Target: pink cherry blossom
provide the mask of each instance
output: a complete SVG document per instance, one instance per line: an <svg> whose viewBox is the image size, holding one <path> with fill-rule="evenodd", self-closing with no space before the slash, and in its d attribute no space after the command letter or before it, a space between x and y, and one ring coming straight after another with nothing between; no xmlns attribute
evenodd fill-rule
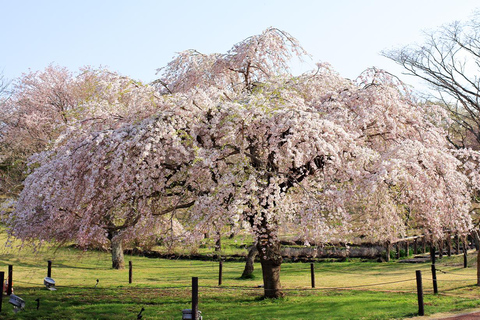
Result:
<svg viewBox="0 0 480 320"><path fill-rule="evenodd" d="M240 42L225 54L204 55L195 51L182 52L165 68L160 70L160 96L155 95L149 86L130 86L127 99L119 99L119 90L113 90L115 99L97 98L85 102L86 111L66 129L64 135L49 151L38 154L30 160L39 166L25 179L25 187L8 222L11 234L26 240L74 240L83 245L126 241L140 236L153 237L160 232L173 240L172 221L182 222L185 244L199 242L207 232L220 232L233 225L233 231L247 230L255 236L264 273L265 297L281 296L280 270L281 260L279 233L293 234L307 243L319 244L336 240L348 241L361 235L375 241L393 240L412 232L423 233L436 240L447 231L465 232L471 228L469 180L462 169L467 167L452 154L440 124L446 117L439 107L426 107L416 101L396 79L380 70L369 69L356 81L345 80L327 64L319 64L317 70L298 76L289 75L287 63L291 57L306 54L295 39L283 31L271 28L263 33ZM107 78L103 89L118 85L118 78Z"/></svg>

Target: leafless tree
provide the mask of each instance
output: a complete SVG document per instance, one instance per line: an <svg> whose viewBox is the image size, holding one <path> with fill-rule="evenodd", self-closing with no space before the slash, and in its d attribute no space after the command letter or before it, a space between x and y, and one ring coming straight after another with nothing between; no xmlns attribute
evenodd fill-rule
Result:
<svg viewBox="0 0 480 320"><path fill-rule="evenodd" d="M9 92L10 82L6 78L2 72L0 75L0 141L1 143L5 128L5 123L2 118L5 116L5 107L6 103L10 96L10 90ZM6 167L4 161L5 163L5 158L2 151L2 147L0 144L0 192L3 193L5 188L5 184L4 173Z"/></svg>
<svg viewBox="0 0 480 320"><path fill-rule="evenodd" d="M456 22L443 26L437 30L427 33L425 43L418 45L411 45L381 53L405 68L408 74L415 76L426 81L433 90L435 98L443 104L450 113L455 125L449 128L449 141L458 148L465 147L480 148L480 13L467 22Z"/></svg>
<svg viewBox="0 0 480 320"><path fill-rule="evenodd" d="M2 106L8 98L9 96L9 90L10 81L8 81L5 77L3 73L0 73L0 106Z"/></svg>

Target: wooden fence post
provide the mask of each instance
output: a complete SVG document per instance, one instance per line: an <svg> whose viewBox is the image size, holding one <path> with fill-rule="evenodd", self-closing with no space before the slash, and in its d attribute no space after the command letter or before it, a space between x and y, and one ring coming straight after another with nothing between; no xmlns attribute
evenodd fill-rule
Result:
<svg viewBox="0 0 480 320"><path fill-rule="evenodd" d="M418 242L417 238L415 238L413 244L413 253L415 256L418 252Z"/></svg>
<svg viewBox="0 0 480 320"><path fill-rule="evenodd" d="M405 257L407 257L408 259L409 255L409 242L407 239L405 242Z"/></svg>
<svg viewBox="0 0 480 320"><path fill-rule="evenodd" d="M314 263L312 263L310 264L311 274L311 287L314 288L315 288L315 274Z"/></svg>
<svg viewBox="0 0 480 320"><path fill-rule="evenodd" d="M52 262L53 261L49 260L47 262L48 266L47 264L47 277L51 278L51 276Z"/></svg>
<svg viewBox="0 0 480 320"><path fill-rule="evenodd" d="M8 276L7 295L11 295L12 294L13 278L13 265L8 265Z"/></svg>
<svg viewBox="0 0 480 320"><path fill-rule="evenodd" d="M219 262L219 275L218 284L219 286L222 285L223 271L223 262L221 259Z"/></svg>
<svg viewBox="0 0 480 320"><path fill-rule="evenodd" d="M419 309L418 313L421 317L422 316L424 315L424 311L423 292L422 279L421 272L420 270L416 270L416 277L417 289L418 305Z"/></svg>
<svg viewBox="0 0 480 320"><path fill-rule="evenodd" d="M4 280L5 280L4 278L5 274L4 272L0 272L0 280L1 284L0 289L0 313L2 310L2 302L4 291L3 292L4 284Z"/></svg>
<svg viewBox="0 0 480 320"><path fill-rule="evenodd" d="M198 277L192 277L192 320L198 320Z"/></svg>
<svg viewBox="0 0 480 320"><path fill-rule="evenodd" d="M131 259L129 262L129 284L131 284L133 280L133 267Z"/></svg>

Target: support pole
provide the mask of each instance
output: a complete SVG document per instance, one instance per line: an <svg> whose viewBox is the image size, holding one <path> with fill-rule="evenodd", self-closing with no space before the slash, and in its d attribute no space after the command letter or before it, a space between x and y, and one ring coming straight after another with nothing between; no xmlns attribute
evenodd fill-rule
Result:
<svg viewBox="0 0 480 320"><path fill-rule="evenodd" d="M48 260L47 263L48 263L47 270L47 277L50 277L51 279L51 274L52 264L51 260Z"/></svg>
<svg viewBox="0 0 480 320"><path fill-rule="evenodd" d="M221 259L219 262L219 274L218 285L220 286L222 285L223 271L223 262Z"/></svg>
<svg viewBox="0 0 480 320"><path fill-rule="evenodd" d="M13 265L8 265L8 276L7 295L11 295L12 294L12 290L13 274Z"/></svg>
<svg viewBox="0 0 480 320"><path fill-rule="evenodd" d="M199 320L198 317L198 277L192 277L192 320Z"/></svg>
<svg viewBox="0 0 480 320"><path fill-rule="evenodd" d="M418 305L419 309L418 314L419 316L423 316L424 315L424 311L423 292L422 279L421 272L420 270L416 270L416 277L417 289Z"/></svg>
<svg viewBox="0 0 480 320"><path fill-rule="evenodd" d="M4 282L5 278L4 280L5 273L3 271L1 272L0 273L0 280L1 284L0 289L0 313L2 310L2 301L4 292L3 290L4 286Z"/></svg>
<svg viewBox="0 0 480 320"><path fill-rule="evenodd" d="M129 284L131 284L133 280L133 268L132 261L129 261Z"/></svg>
<svg viewBox="0 0 480 320"><path fill-rule="evenodd" d="M315 288L315 274L314 263L312 263L310 264L311 274L311 287L314 288Z"/></svg>

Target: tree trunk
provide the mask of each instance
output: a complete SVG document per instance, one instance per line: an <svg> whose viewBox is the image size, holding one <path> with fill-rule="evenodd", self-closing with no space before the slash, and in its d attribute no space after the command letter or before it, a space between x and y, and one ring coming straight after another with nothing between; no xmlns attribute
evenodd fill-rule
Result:
<svg viewBox="0 0 480 320"><path fill-rule="evenodd" d="M254 260L258 253L258 249L257 249L256 245L252 245L249 249L248 254L246 258L246 262L244 270L242 275L241 278L245 279L249 279L253 278L254 266Z"/></svg>
<svg viewBox="0 0 480 320"><path fill-rule="evenodd" d="M460 237L458 234L456 237L456 254L459 255L460 253Z"/></svg>
<svg viewBox="0 0 480 320"><path fill-rule="evenodd" d="M452 244L451 233L449 232L447 236L447 253L450 258L452 254Z"/></svg>
<svg viewBox="0 0 480 320"><path fill-rule="evenodd" d="M112 266L112 268L117 269L125 269L124 256L122 242L121 238L117 237L113 237L111 241Z"/></svg>
<svg viewBox="0 0 480 320"><path fill-rule="evenodd" d="M475 247L475 248L477 251L480 250L480 245L477 231L475 230L473 230L471 234L471 236L473 240Z"/></svg>
<svg viewBox="0 0 480 320"><path fill-rule="evenodd" d="M264 298L279 298L285 295L281 292L280 273L282 258L280 248L280 244L277 240L273 243L266 241L261 241L266 244L263 244L259 241L257 245L258 252L260 259L262 267L263 280L264 284Z"/></svg>
<svg viewBox="0 0 480 320"><path fill-rule="evenodd" d="M430 248L430 253L431 261L432 265L435 265L435 243L432 241Z"/></svg>
<svg viewBox="0 0 480 320"><path fill-rule="evenodd" d="M220 235L216 241L215 246L215 252L220 252L221 250L221 238Z"/></svg>
<svg viewBox="0 0 480 320"><path fill-rule="evenodd" d="M385 260L386 262L390 262L390 257L391 245L390 241L387 241L386 244L386 253Z"/></svg>
<svg viewBox="0 0 480 320"><path fill-rule="evenodd" d="M477 251L477 286L480 286L480 251L478 248ZM474 240L476 243L480 243L480 237L479 232L478 230L474 230L472 233L473 238L474 236Z"/></svg>

